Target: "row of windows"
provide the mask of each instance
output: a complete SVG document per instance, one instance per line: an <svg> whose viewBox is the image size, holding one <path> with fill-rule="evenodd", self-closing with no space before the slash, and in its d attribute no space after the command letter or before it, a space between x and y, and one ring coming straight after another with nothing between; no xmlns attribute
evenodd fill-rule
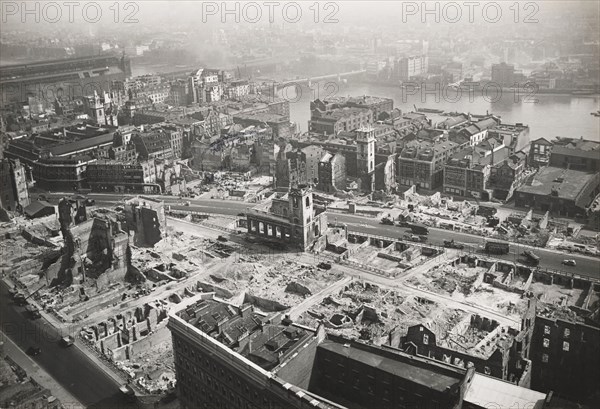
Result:
<svg viewBox="0 0 600 409"><path fill-rule="evenodd" d="M565 338L569 338L570 334L570 330L569 328L565 328L563 332L563 337ZM544 334L547 335L551 334L551 327L547 325L545 325L544 328ZM582 334L582 339L583 337L583 332Z"/></svg>
<svg viewBox="0 0 600 409"><path fill-rule="evenodd" d="M570 346L569 342L565 341L563 341L562 350L567 352L570 350ZM543 338L543 345L545 348L549 348L550 346L550 340L547 338Z"/></svg>

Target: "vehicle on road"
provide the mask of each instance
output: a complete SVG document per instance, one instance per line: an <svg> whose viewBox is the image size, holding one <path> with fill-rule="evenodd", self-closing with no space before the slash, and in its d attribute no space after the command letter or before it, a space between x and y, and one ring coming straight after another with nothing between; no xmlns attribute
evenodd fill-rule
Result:
<svg viewBox="0 0 600 409"><path fill-rule="evenodd" d="M410 224L408 222L404 221L400 221L395 224L399 227L409 227Z"/></svg>
<svg viewBox="0 0 600 409"><path fill-rule="evenodd" d="M41 314L39 310L36 306L32 305L28 305L26 308L26 310L28 314L31 319L36 319L41 318Z"/></svg>
<svg viewBox="0 0 600 409"><path fill-rule="evenodd" d="M95 205L95 201L94 199L86 198L85 203L86 206L91 206Z"/></svg>
<svg viewBox="0 0 600 409"><path fill-rule="evenodd" d="M26 353L31 356L36 356L40 354L41 352L41 348L36 346L31 346L27 349Z"/></svg>
<svg viewBox="0 0 600 409"><path fill-rule="evenodd" d="M73 345L75 340L74 337L69 335L62 338L61 337L60 343L65 347L69 347Z"/></svg>
<svg viewBox="0 0 600 409"><path fill-rule="evenodd" d="M418 223L411 223L413 224L409 224L409 226L413 234L422 235L427 235L429 232L428 227L422 224Z"/></svg>
<svg viewBox="0 0 600 409"><path fill-rule="evenodd" d="M217 240L223 242L227 242L228 240L228 239L221 235L220 234L217 238Z"/></svg>
<svg viewBox="0 0 600 409"><path fill-rule="evenodd" d="M460 243L455 242L453 238L452 240L444 240L444 247L449 248L459 249L463 249L464 247L464 245Z"/></svg>
<svg viewBox="0 0 600 409"><path fill-rule="evenodd" d="M540 261L540 257L534 253L530 250L525 250L522 254L525 258L525 262L528 264L535 266L539 265Z"/></svg>
<svg viewBox="0 0 600 409"><path fill-rule="evenodd" d="M244 217L247 215L243 212L241 212L236 215L240 217Z"/></svg>
<svg viewBox="0 0 600 409"><path fill-rule="evenodd" d="M562 261L562 265L563 264L567 266L576 266L576 261L573 259L566 259Z"/></svg>
<svg viewBox="0 0 600 409"><path fill-rule="evenodd" d="M423 235L417 235L413 234L411 235L407 234L402 237L406 240L416 242L423 242L427 241L427 237Z"/></svg>
<svg viewBox="0 0 600 409"><path fill-rule="evenodd" d="M389 225L394 225L394 220L388 217L385 217L381 219L380 224Z"/></svg>
<svg viewBox="0 0 600 409"><path fill-rule="evenodd" d="M132 387L128 384L122 384L119 389L120 391L127 401L134 401L135 399L135 392Z"/></svg>
<svg viewBox="0 0 600 409"><path fill-rule="evenodd" d="M317 265L318 268L326 270L330 270L332 267L333 266L329 263L325 262L322 262Z"/></svg>
<svg viewBox="0 0 600 409"><path fill-rule="evenodd" d="M508 254L510 250L510 246L508 242L504 242L491 240L486 240L484 248L486 252L494 254Z"/></svg>
<svg viewBox="0 0 600 409"><path fill-rule="evenodd" d="M23 306L27 305L27 301L25 295L21 293L16 293L14 297L13 297L15 304L19 306Z"/></svg>

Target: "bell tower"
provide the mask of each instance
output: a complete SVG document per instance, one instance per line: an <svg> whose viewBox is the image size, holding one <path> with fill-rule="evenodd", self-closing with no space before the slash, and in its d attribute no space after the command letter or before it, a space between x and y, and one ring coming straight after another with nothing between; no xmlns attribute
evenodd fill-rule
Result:
<svg viewBox="0 0 600 409"><path fill-rule="evenodd" d="M288 195L289 199L289 212L290 222L295 225L304 226L312 221L313 213L313 201L311 189L305 185L299 185L291 188Z"/></svg>
<svg viewBox="0 0 600 409"><path fill-rule="evenodd" d="M361 128L356 130L357 136L356 143L357 141L357 170L359 176L371 173L375 168L375 142L374 129L370 127L368 128Z"/></svg>

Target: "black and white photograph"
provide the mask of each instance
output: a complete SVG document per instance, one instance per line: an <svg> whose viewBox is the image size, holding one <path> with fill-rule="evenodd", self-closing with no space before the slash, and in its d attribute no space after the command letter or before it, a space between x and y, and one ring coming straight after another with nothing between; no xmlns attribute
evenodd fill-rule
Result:
<svg viewBox="0 0 600 409"><path fill-rule="evenodd" d="M134 0L0 0L0 409L591 409L600 407L600 0L324 0L270 1Z"/></svg>

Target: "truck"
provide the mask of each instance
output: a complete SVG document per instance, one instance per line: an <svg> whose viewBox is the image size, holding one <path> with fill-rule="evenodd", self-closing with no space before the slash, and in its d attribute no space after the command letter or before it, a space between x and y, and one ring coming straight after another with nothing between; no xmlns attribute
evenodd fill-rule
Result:
<svg viewBox="0 0 600 409"><path fill-rule="evenodd" d="M408 226L411 230L413 234L422 235L427 235L429 231L427 226L424 225L419 223L413 223Z"/></svg>
<svg viewBox="0 0 600 409"><path fill-rule="evenodd" d="M498 254L508 254L510 249L509 243L500 241L489 240L485 242L485 250L487 253Z"/></svg>
<svg viewBox="0 0 600 409"><path fill-rule="evenodd" d="M455 242L453 238L452 240L444 240L444 247L449 248L459 249L463 249L464 247L464 245L460 243Z"/></svg>
<svg viewBox="0 0 600 409"><path fill-rule="evenodd" d="M530 250L526 250L521 254L525 257L525 261L529 264L535 266L539 265L540 259L541 258Z"/></svg>

